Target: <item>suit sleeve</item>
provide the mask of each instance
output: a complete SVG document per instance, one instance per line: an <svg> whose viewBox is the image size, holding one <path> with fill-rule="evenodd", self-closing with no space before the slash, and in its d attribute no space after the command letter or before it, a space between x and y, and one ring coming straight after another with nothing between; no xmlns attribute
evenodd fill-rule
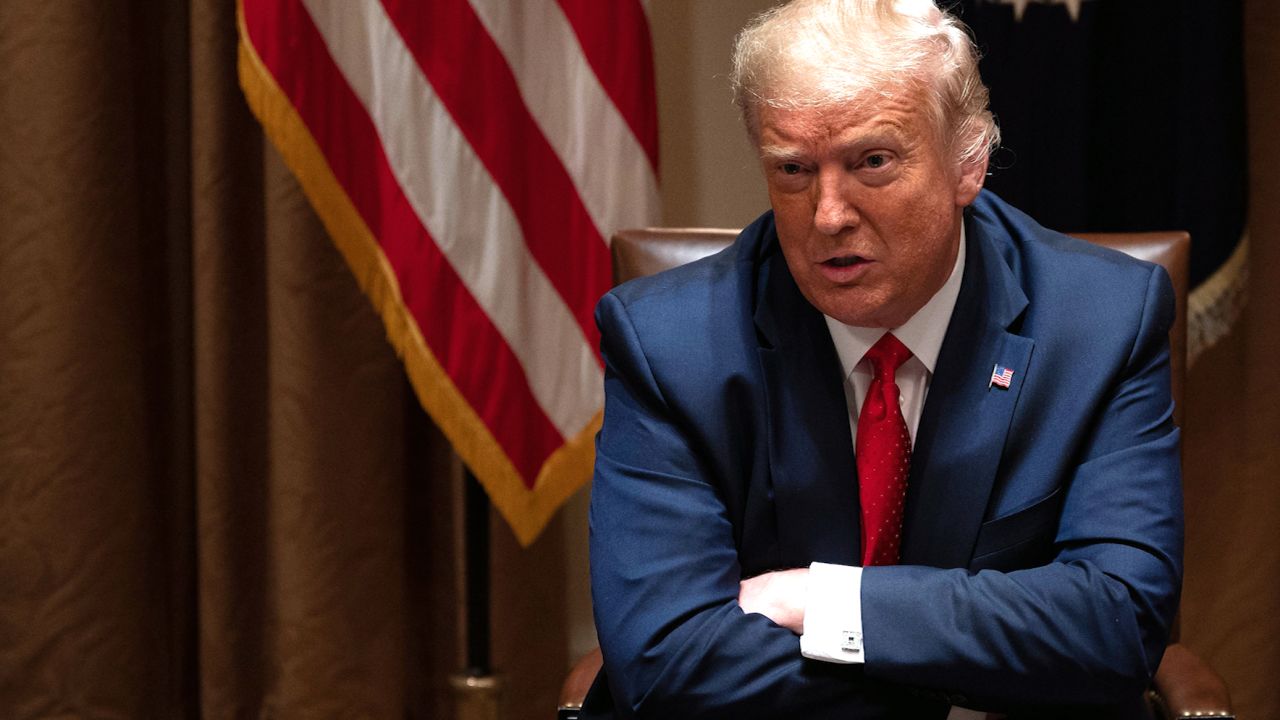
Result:
<svg viewBox="0 0 1280 720"><path fill-rule="evenodd" d="M597 439L597 460L591 500L591 578L597 626L611 692L621 716L643 718L854 718L880 714L893 699L879 696L860 670L802 659L797 636L760 615L744 613L736 603L741 575L732 525L693 437L669 404L653 374L623 303L608 294L596 309L605 360L606 407L603 425Z"/></svg>
<svg viewBox="0 0 1280 720"><path fill-rule="evenodd" d="M1148 282L1144 307L1130 353L1085 439L1078 464L1063 486L1065 494L1054 544L1054 560L1044 566L1010 572L951 570L904 566L867 568L863 573L862 598L867 676L921 685L957 694L959 703L1001 708L1044 703L1107 703L1138 694L1148 682L1160 660L1176 609L1182 570L1182 510L1178 431L1172 420L1168 336L1174 313L1172 289L1164 272L1155 267Z"/></svg>

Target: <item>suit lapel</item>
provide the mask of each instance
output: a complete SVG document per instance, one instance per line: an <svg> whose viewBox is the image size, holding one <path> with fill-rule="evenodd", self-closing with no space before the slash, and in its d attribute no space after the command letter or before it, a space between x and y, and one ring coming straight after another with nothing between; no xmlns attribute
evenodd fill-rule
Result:
<svg viewBox="0 0 1280 720"><path fill-rule="evenodd" d="M902 563L945 567L966 567L990 498L1011 421L1033 351L1034 341L1010 331L1028 303L1011 271L997 251L992 229L971 220L967 226L968 239L965 272L957 302L941 349L918 430L912 458L904 520ZM1014 370L1009 389L991 385L990 380L995 364Z"/></svg>
<svg viewBox="0 0 1280 720"><path fill-rule="evenodd" d="M860 516L851 437L839 360L822 316L799 292L780 252L775 252L762 263L759 297L755 319L760 339L759 355L766 385L770 469L779 540L779 567L800 567L814 560L855 565L860 555Z"/></svg>

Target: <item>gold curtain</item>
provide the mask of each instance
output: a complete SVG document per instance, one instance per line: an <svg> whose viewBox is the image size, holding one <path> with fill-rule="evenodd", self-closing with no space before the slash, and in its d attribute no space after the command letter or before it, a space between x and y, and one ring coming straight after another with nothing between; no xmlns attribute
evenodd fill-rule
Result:
<svg viewBox="0 0 1280 720"><path fill-rule="evenodd" d="M449 718L447 676L461 668L459 481L446 445L419 409L375 314L247 110L235 79L234 3L223 0L156 1L5 0L0 9L0 717ZM493 663L508 676L509 718L548 717L566 664L560 529L523 552L500 521L493 522Z"/></svg>

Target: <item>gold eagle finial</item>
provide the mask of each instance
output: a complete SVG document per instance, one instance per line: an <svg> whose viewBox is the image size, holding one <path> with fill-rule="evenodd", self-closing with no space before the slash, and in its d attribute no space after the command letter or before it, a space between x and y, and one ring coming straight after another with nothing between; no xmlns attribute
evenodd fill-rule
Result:
<svg viewBox="0 0 1280 720"><path fill-rule="evenodd" d="M994 0L1001 4L1012 5L1016 21L1021 21L1029 4L1033 1L1048 4L1052 4L1065 5L1073 21L1078 21L1081 13L1082 4L1084 0Z"/></svg>

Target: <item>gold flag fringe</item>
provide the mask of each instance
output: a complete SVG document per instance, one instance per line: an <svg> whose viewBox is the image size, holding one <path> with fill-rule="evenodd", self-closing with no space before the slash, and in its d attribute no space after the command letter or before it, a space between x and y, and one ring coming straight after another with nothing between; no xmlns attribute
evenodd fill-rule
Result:
<svg viewBox="0 0 1280 720"><path fill-rule="evenodd" d="M361 287L381 316L388 338L402 360L418 400L480 482L522 546L533 543L558 508L590 478L594 457L593 439L603 418L601 413L549 457L541 469L532 490L528 489L504 450L449 377L427 345L416 322L404 304L396 276L377 241L334 175L311 133L252 45L244 20L243 0L236 0L239 35L238 74L248 105L296 178Z"/></svg>
<svg viewBox="0 0 1280 720"><path fill-rule="evenodd" d="M1199 356L1227 335L1241 315L1247 301L1249 283L1248 260L1250 241L1246 230L1229 259L1209 278L1200 284L1190 295L1188 302L1188 367L1194 366Z"/></svg>

